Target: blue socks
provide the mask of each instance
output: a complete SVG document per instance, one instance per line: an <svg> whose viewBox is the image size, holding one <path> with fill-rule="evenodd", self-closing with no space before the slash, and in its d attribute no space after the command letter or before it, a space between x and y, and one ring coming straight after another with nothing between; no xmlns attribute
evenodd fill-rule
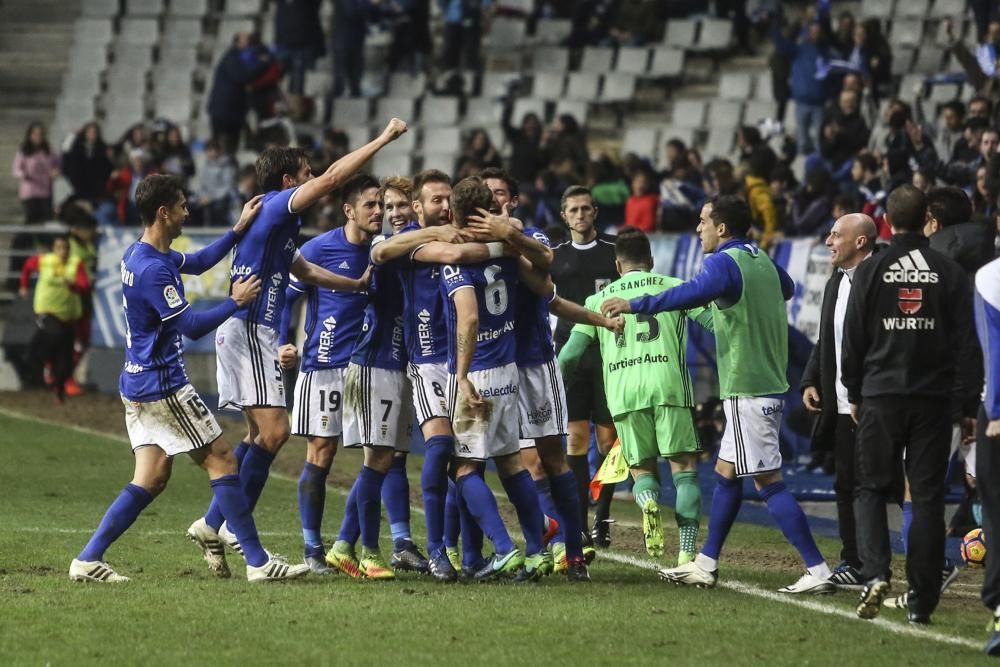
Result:
<svg viewBox="0 0 1000 667"><path fill-rule="evenodd" d="M500 516L495 497L479 474L467 474L456 482L458 493L480 528L493 543L497 554L507 554L515 548L513 543ZM532 484L532 494L534 489Z"/></svg>
<svg viewBox="0 0 1000 667"><path fill-rule="evenodd" d="M326 482L329 470L305 461L298 485L298 501L306 556L322 558L324 553L321 530L326 494Z"/></svg>
<svg viewBox="0 0 1000 667"><path fill-rule="evenodd" d="M348 495L345 505L345 513L340 528L337 540L347 542L353 545L357 542L360 536L360 522L357 503L357 496L359 483L359 479L356 479Z"/></svg>
<svg viewBox="0 0 1000 667"><path fill-rule="evenodd" d="M444 531L444 544L446 548L457 548L458 544L460 529L460 521L458 503L456 497L457 494L455 484L449 480L445 504Z"/></svg>
<svg viewBox="0 0 1000 667"><path fill-rule="evenodd" d="M544 518L539 504L538 495L534 482L526 469L501 480L508 497L515 508L525 541L526 555L534 555L544 551L543 541L544 525Z"/></svg>
<svg viewBox="0 0 1000 667"><path fill-rule="evenodd" d="M252 445L240 465L239 476L251 512L253 511L260 497L269 474L270 467L276 456L259 445Z"/></svg>
<svg viewBox="0 0 1000 667"><path fill-rule="evenodd" d="M558 519L561 523L560 532L565 542L567 559L583 558L582 544L582 525L580 521L580 512L576 478L572 471L567 471L559 475L550 478L551 494L558 512Z"/></svg>
<svg viewBox="0 0 1000 667"><path fill-rule="evenodd" d="M458 507L462 539L462 564L464 568L479 569L484 561L482 552L484 535L475 518L470 511L464 499L458 491L456 486L455 496Z"/></svg>
<svg viewBox="0 0 1000 667"><path fill-rule="evenodd" d="M904 554L908 552L908 537L913 516L912 513L912 501L904 501L901 506L902 512L902 523L901 530Z"/></svg>
<svg viewBox="0 0 1000 667"><path fill-rule="evenodd" d="M559 525L559 527L553 541L558 542L564 542L564 533L562 525L562 517L555 504L549 478L546 476L539 479L533 480L535 485L539 504L543 515L556 520Z"/></svg>
<svg viewBox="0 0 1000 667"><path fill-rule="evenodd" d="M355 487L356 491L357 512L360 523L361 542L363 547L370 551L379 551L379 533L381 514L381 493L386 474L382 473L363 465L359 473Z"/></svg>
<svg viewBox="0 0 1000 667"><path fill-rule="evenodd" d="M395 550L399 550L411 542L410 521L409 481L406 475L406 455L394 457L392 464L385 478L382 488L382 502L386 509Z"/></svg>
<svg viewBox="0 0 1000 667"><path fill-rule="evenodd" d="M786 538L798 551L808 568L824 563L824 559L814 540L805 515L794 496L788 491L784 482L780 481L768 485L759 490L759 494L762 500L766 501L769 512L776 522Z"/></svg>
<svg viewBox="0 0 1000 667"><path fill-rule="evenodd" d="M260 567L268 561L268 557L261 544L245 492L241 487L241 481L238 475L227 475L211 481L213 493L225 519L228 527L236 536L243 550L244 557L248 565L255 567Z"/></svg>
<svg viewBox="0 0 1000 667"><path fill-rule="evenodd" d="M716 484L711 505L709 517L708 535L700 553L714 560L718 559L729 532L738 514L742 501L742 481L738 479L728 479L715 472Z"/></svg>
<svg viewBox="0 0 1000 667"><path fill-rule="evenodd" d="M137 485L129 483L121 492L107 510L95 532L76 559L83 561L102 561L105 552L115 540L123 534L134 522L138 516L153 500L153 496L145 489Z"/></svg>
<svg viewBox="0 0 1000 667"><path fill-rule="evenodd" d="M207 524L217 533L225 519L214 497L214 496L204 517ZM237 470L239 470L242 463L250 446L247 442L241 441L234 450L234 455L237 461Z"/></svg>
<svg viewBox="0 0 1000 667"><path fill-rule="evenodd" d="M421 481L426 518L427 538L427 547L429 555L434 555L444 547L445 504L448 485L448 468L454 445L454 438L450 436L435 436L428 439L425 444L426 453L422 470Z"/></svg>

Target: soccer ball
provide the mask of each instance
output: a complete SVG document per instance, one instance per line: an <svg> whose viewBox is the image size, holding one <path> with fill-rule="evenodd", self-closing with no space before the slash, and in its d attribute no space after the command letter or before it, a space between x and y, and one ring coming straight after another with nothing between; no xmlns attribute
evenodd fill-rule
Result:
<svg viewBox="0 0 1000 667"><path fill-rule="evenodd" d="M960 551L962 558L968 565L981 567L984 563L986 555L986 548L985 537L981 528L976 528L965 535L962 539Z"/></svg>

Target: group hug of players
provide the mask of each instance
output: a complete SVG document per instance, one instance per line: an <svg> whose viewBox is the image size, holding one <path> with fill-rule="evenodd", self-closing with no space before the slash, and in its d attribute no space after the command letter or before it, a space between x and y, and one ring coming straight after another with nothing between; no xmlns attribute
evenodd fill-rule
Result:
<svg viewBox="0 0 1000 667"><path fill-rule="evenodd" d="M571 457L577 457L564 390L597 347L606 403L632 476L647 552L658 557L664 553L657 460L669 459L677 495L675 511L679 532L677 566L663 569L660 576L675 583L714 586L718 557L742 501L741 478L751 476L774 519L803 558L807 572L784 593L831 593L830 571L816 546L803 513L781 479L777 434L786 390L787 332L784 302L794 290L790 277L746 239L752 219L743 199L722 196L704 207L698 230L707 257L702 272L687 283L653 272L649 240L635 229L621 233L613 245L618 280L590 283L584 307L555 294L551 277L555 255L542 231L525 227L506 215L517 185L499 171L453 184L436 169L380 183L359 171L376 152L406 131L406 124L394 118L379 136L314 177L301 149L267 149L256 164L262 195L248 202L235 229L196 253L182 254L169 248L188 216L183 191L171 176L147 176L136 189L144 236L126 250L121 266L127 354L120 385L136 471L69 570L77 581L126 582L103 558L107 549L167 485L174 455L187 452L211 477L212 504L187 532L217 576L230 576L226 548L243 555L251 582L341 571L353 576L388 580L399 569L427 572L437 580L513 578L529 581L558 570L577 582L589 580L582 497L588 481L572 471L562 444L569 432ZM700 447L692 417L693 393L685 359L687 318L715 333L727 424L718 461L708 535L700 553L695 550L702 505L696 468ZM298 489L306 562L294 565L262 548L252 516L275 456L292 433L307 438L308 450ZM215 330L220 408L241 409L248 424L247 438L231 451L215 419L189 382L183 365L182 336L197 338ZM320 536L327 478L339 442L363 448L364 462L351 490L337 538L328 552ZM210 309L193 313L185 297L181 274L200 274L233 252L231 298ZM415 421L425 441L421 488L427 530L426 557L409 534L410 494L405 465ZM296 247L300 213L335 189L341 193L347 224ZM585 187L567 190L562 207L575 251L597 248L593 201ZM513 542L483 472L491 459L516 514L525 549ZM305 341L300 351L289 339L293 305L305 299ZM556 358L549 313L574 325ZM378 550L383 503L394 542L389 564ZM289 424L282 371L300 365ZM492 555L485 558L484 537L492 541Z"/></svg>

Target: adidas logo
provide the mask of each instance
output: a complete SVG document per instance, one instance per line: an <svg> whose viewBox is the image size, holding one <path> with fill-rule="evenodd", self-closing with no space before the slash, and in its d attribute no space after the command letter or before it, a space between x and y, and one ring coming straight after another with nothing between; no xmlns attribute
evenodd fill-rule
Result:
<svg viewBox="0 0 1000 667"><path fill-rule="evenodd" d="M350 269L349 263L345 260L339 264L338 268L341 269Z"/></svg>
<svg viewBox="0 0 1000 667"><path fill-rule="evenodd" d="M935 284L939 282L938 274L932 271L919 250L913 250L890 265L883 275L883 283L926 283Z"/></svg>
<svg viewBox="0 0 1000 667"><path fill-rule="evenodd" d="M764 466L764 462L761 460L758 461L757 469L762 469L766 466Z"/></svg>

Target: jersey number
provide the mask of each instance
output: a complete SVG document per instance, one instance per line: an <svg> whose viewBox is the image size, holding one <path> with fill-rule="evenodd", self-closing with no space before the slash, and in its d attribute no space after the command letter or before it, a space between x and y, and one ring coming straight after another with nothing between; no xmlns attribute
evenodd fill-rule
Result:
<svg viewBox="0 0 1000 667"><path fill-rule="evenodd" d="M341 394L337 391L329 391L329 397L330 407L328 411L335 412L340 408L341 400ZM320 404L320 412L327 412L327 392L323 389L319 390Z"/></svg>
<svg viewBox="0 0 1000 667"><path fill-rule="evenodd" d="M197 417L204 417L208 415L209 411L199 396L195 396L186 400L186 404L190 407L192 413Z"/></svg>
<svg viewBox="0 0 1000 667"><path fill-rule="evenodd" d="M388 420L392 408L393 402L389 400L384 399L380 401L383 406L385 406L385 411L382 417L382 421L385 422Z"/></svg>
<svg viewBox="0 0 1000 667"><path fill-rule="evenodd" d="M643 343L654 341L659 337L660 333L658 320L654 316L647 314L638 314L635 316L637 325L646 324L648 328L644 331L638 331L636 334L636 342ZM624 332L615 335L615 340L617 347L621 348L625 347L626 342Z"/></svg>
<svg viewBox="0 0 1000 667"><path fill-rule="evenodd" d="M508 303L508 294L505 280L495 278L502 268L497 265L490 265L484 271L487 282L484 292L485 306L488 312L493 315L501 315L507 309Z"/></svg>
<svg viewBox="0 0 1000 667"><path fill-rule="evenodd" d="M433 388L434 394L440 398L445 398L445 394L441 384L435 381L431 383Z"/></svg>

